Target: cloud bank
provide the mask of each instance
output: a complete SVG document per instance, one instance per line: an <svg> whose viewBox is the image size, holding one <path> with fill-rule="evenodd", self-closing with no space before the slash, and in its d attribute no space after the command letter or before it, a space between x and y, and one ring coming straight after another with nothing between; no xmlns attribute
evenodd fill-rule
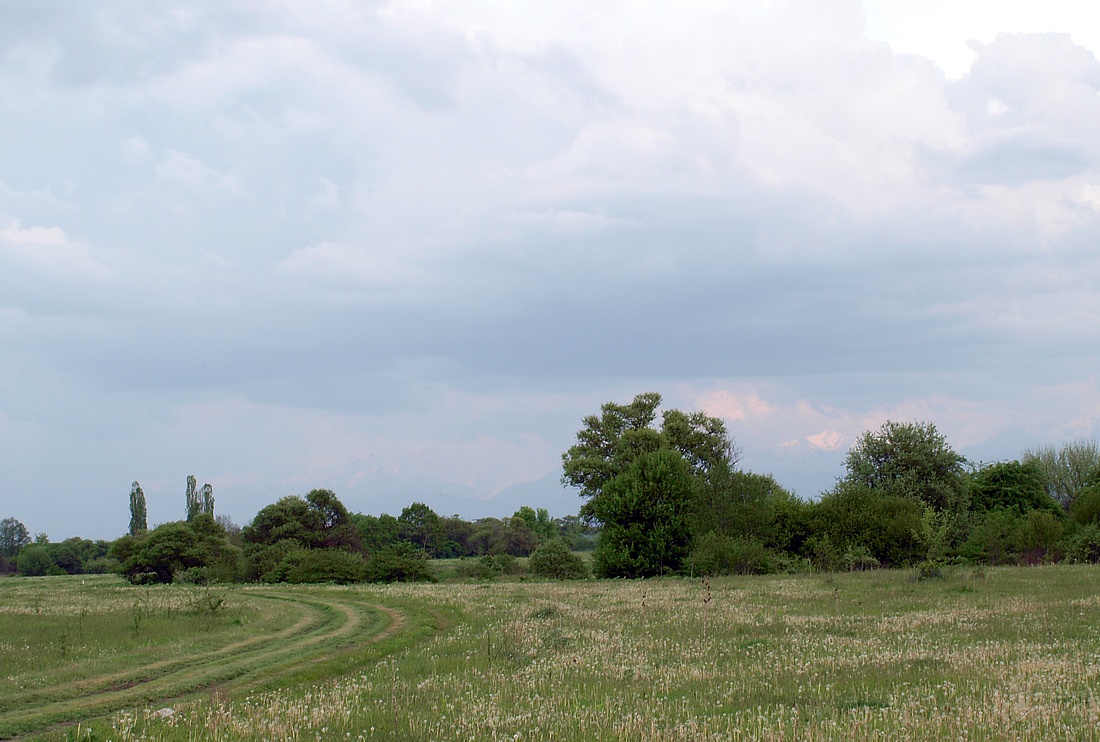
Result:
<svg viewBox="0 0 1100 742"><path fill-rule="evenodd" d="M124 530L130 480L143 481L154 523L181 516L185 475L213 483L220 510L243 520L280 495L331 486L354 509L400 511L408 492L496 494L510 485L554 477L583 415L647 389L662 391L668 404L723 416L745 453L744 463L811 497L830 486L852 439L888 418L933 420L961 452L977 460L1016 457L1025 446L1096 434L1100 413L1097 367L1100 204L1100 62L1071 24L1048 28L1022 17L965 47L970 66L947 62L918 30L892 44L883 34L901 26L878 3L789 1L759 6L559 3L540 8L411 1L367 4L193 4L181 9L119 1L75 7L46 3L4 9L0 30L0 197L0 491L6 512L51 535L113 536Z"/></svg>

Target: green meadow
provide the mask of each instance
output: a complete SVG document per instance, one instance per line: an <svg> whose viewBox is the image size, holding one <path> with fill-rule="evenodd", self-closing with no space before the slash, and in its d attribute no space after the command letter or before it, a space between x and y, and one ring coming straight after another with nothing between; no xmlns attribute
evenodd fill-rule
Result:
<svg viewBox="0 0 1100 742"><path fill-rule="evenodd" d="M912 571L890 570L832 574L551 582L523 580L351 586L136 587L114 577L0 579L0 736L54 739L235 739L570 740L1094 739L1100 737L1100 572L1088 564L1032 567L950 568L942 579L916 580Z"/></svg>

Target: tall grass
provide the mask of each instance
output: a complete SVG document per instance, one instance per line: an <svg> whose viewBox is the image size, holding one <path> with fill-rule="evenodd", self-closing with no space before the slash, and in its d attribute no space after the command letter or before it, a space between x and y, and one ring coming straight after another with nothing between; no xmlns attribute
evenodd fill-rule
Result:
<svg viewBox="0 0 1100 742"><path fill-rule="evenodd" d="M1088 565L954 571L941 580L915 581L910 573L882 571L832 576L784 576L608 582L388 586L351 588L366 600L459 617L441 631L334 680L235 697L205 698L179 708L171 719L154 719L144 709L120 716L94 733L111 739L408 739L439 740L567 739L770 739L1093 739L1100 728L1100 572Z"/></svg>

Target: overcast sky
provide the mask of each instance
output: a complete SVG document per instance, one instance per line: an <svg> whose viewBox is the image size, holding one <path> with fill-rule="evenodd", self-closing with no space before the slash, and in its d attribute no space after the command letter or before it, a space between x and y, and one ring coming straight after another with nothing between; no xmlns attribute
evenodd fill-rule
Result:
<svg viewBox="0 0 1100 742"><path fill-rule="evenodd" d="M888 419L933 421L960 452L977 462L1018 457L1025 448L1098 435L1100 319L1100 13L1090 1L811 0L780 2L471 2L105 2L0 4L0 511L57 540L75 535L109 539L126 531L130 482L142 481L153 524L183 517L186 475L213 484L219 511L242 523L280 496L328 486L354 511L399 513L411 492L432 491L443 514L451 496L490 497L515 484L555 479L583 416L644 391L661 391L668 405L723 417L744 453L743 464L812 499L833 485L852 439Z"/></svg>

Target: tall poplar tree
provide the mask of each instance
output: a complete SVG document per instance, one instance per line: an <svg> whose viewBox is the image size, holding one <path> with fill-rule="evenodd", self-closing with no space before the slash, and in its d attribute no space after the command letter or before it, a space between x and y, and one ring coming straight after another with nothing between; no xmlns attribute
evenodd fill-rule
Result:
<svg viewBox="0 0 1100 742"><path fill-rule="evenodd" d="M201 512L205 514L214 515L214 501L212 485L205 482L199 493L199 500L201 504Z"/></svg>
<svg viewBox="0 0 1100 742"><path fill-rule="evenodd" d="M138 481L134 481L132 485L130 496L130 512L129 535L135 535L147 531L147 512L146 499L142 489Z"/></svg>
<svg viewBox="0 0 1100 742"><path fill-rule="evenodd" d="M188 475L186 482L186 521L192 521L194 517L202 512L202 501L197 491L197 481L194 475Z"/></svg>

